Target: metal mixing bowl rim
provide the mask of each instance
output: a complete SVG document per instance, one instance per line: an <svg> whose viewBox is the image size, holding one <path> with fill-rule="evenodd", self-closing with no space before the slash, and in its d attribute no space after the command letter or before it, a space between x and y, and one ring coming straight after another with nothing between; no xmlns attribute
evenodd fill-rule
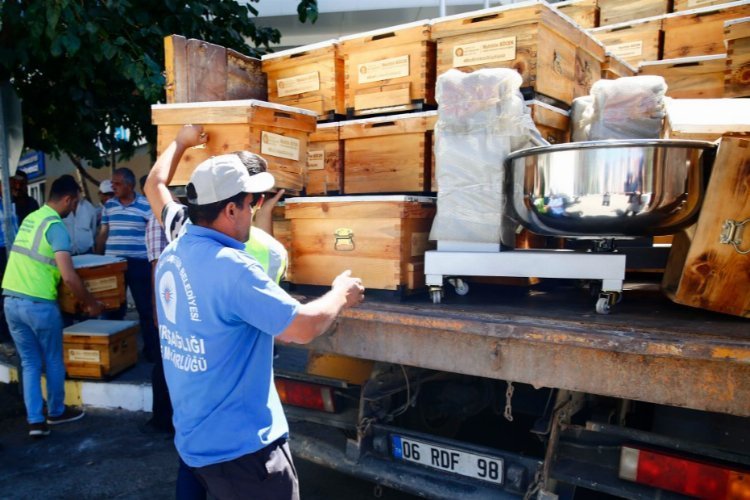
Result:
<svg viewBox="0 0 750 500"><path fill-rule="evenodd" d="M613 140L591 141L563 143L546 146L533 147L520 150L512 153L506 158L505 163L509 164L514 160L523 157L535 155L541 153L548 153L573 150L598 149L603 149L623 147L627 148L632 147L670 147L693 148L713 149L717 147L714 143L706 141L694 140L672 139L629 139L625 140Z"/></svg>

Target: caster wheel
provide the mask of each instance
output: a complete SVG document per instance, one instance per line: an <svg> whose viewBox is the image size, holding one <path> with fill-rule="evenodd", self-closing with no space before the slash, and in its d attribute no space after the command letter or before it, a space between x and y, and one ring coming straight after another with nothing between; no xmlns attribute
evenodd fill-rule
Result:
<svg viewBox="0 0 750 500"><path fill-rule="evenodd" d="M597 300L595 308L598 314L605 314L605 315L610 313L611 308L608 297L602 297Z"/></svg>
<svg viewBox="0 0 750 500"><path fill-rule="evenodd" d="M456 279L454 284L454 288L457 295L462 296L466 296L469 292L470 288L467 282L461 279Z"/></svg>
<svg viewBox="0 0 750 500"><path fill-rule="evenodd" d="M434 289L430 291L431 297L433 304L440 304L442 299L442 289Z"/></svg>

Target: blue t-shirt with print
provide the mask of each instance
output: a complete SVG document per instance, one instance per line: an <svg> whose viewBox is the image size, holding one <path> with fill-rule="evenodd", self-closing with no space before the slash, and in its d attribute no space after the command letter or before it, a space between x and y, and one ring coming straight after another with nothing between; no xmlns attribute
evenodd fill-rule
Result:
<svg viewBox="0 0 750 500"><path fill-rule="evenodd" d="M214 230L190 224L185 234L168 245L159 259L156 274L157 311L164 369L174 410L175 444L180 456L189 466L200 467L230 460L259 450L288 433L288 427L273 379L273 337L283 332L295 317L300 304L268 278L257 261L244 252L244 244Z"/></svg>

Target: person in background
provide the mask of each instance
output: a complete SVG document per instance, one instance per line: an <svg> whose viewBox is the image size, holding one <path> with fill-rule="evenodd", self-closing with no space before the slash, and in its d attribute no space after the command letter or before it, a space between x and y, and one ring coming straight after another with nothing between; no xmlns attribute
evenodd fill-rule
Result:
<svg viewBox="0 0 750 500"><path fill-rule="evenodd" d="M24 219L32 212L40 208L37 201L28 195L28 178L26 173L21 170L17 170L16 174L11 179L11 193L13 202L16 206L16 212L20 226Z"/></svg>
<svg viewBox="0 0 750 500"><path fill-rule="evenodd" d="M83 417L83 411L65 405L64 379L65 375L62 346L63 338L63 321L57 301L58 284L61 278L78 299L83 302L89 315L96 316L101 313L103 305L88 292L73 266L70 254L70 239L61 218L75 209L81 190L73 176L63 175L52 183L49 200L43 207L28 215L21 226L10 253L5 275L2 282L6 318L22 364L23 390L30 436L41 437L50 434L49 426L77 420ZM46 375L47 385L47 417L43 413L43 401L41 387L42 366Z"/></svg>
<svg viewBox="0 0 750 500"><path fill-rule="evenodd" d="M71 239L71 255L78 255L92 253L94 249L95 239L97 231L97 212L94 206L86 198L81 197L74 211L66 216L63 221Z"/></svg>
<svg viewBox="0 0 750 500"><path fill-rule="evenodd" d="M114 171L112 181L115 196L105 204L102 220L96 240L96 252L127 259L127 269L125 275L125 280L133 298L139 317L140 328L143 339L143 355L147 361L153 363L159 359L159 342L154 320L151 302L151 267L148 261L145 241L146 227L152 213L146 197L135 193L135 176L130 169L123 167ZM124 305L118 312L108 314L111 319L123 319L128 306Z"/></svg>
<svg viewBox="0 0 750 500"><path fill-rule="evenodd" d="M104 207L107 201L114 197L114 192L111 180L107 179L101 181L99 185L98 196L100 203L100 205L96 207L97 213L97 227L101 224L101 220Z"/></svg>

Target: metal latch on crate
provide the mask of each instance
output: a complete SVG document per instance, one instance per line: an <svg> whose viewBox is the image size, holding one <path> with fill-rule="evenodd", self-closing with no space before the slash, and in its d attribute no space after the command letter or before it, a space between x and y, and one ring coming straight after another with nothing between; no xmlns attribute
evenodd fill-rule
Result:
<svg viewBox="0 0 750 500"><path fill-rule="evenodd" d="M334 245L334 249L340 251L353 251L355 247L353 239L353 231L348 228L337 228L334 233L335 240Z"/></svg>
<svg viewBox="0 0 750 500"><path fill-rule="evenodd" d="M750 253L750 246L745 250L740 249L742 242L744 227L746 223L750 222L750 218L747 218L742 221L737 221L729 219L725 220L722 229L720 237L720 244L731 244L737 253L744 255Z"/></svg>

